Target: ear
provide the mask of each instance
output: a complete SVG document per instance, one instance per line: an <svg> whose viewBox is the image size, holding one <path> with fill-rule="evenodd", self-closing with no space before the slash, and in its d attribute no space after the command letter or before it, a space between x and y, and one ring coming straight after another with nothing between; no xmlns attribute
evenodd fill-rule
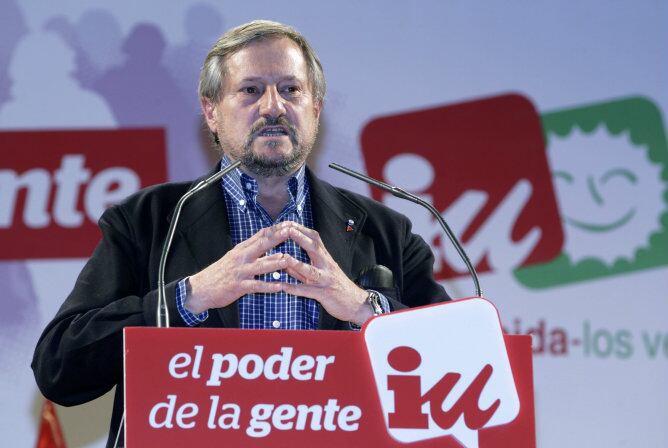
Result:
<svg viewBox="0 0 668 448"><path fill-rule="evenodd" d="M316 118L317 119L319 120L320 114L322 110L323 106L323 101L316 101L314 105L314 110Z"/></svg>
<svg viewBox="0 0 668 448"><path fill-rule="evenodd" d="M218 120L217 115L216 104L208 98L202 97L200 99L200 105L206 122L211 132L216 133L218 128L217 125Z"/></svg>

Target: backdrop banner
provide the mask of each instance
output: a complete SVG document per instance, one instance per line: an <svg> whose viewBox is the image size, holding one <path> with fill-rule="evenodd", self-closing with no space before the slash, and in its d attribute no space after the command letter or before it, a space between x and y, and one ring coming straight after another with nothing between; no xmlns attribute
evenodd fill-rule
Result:
<svg viewBox="0 0 668 448"><path fill-rule="evenodd" d="M308 164L325 180L371 197L411 217L413 228L434 248L436 277L455 298L472 296L471 281L434 220L416 205L396 199L326 167L333 161L399 186L430 201L448 221L480 273L483 292L494 300L507 333L533 335L537 446L549 448L568 446L668 446L668 209L668 150L665 113L668 109L668 2L626 2L505 2L426 1L290 2L290 6L259 0L239 4L194 0L166 4L160 0L27 2L0 0L0 280L4 312L0 317L0 395L7 404L0 411L0 428L7 446L32 446L36 442L42 400L29 367L36 339L70 291L99 235L95 222L105 208L143 187L159 182L192 179L207 172L216 159L202 121L196 90L199 68L211 44L227 29L258 17L292 24L310 40L322 60L328 83L319 139ZM57 409L69 447L102 447L107 436L111 405L108 395L87 405Z"/></svg>

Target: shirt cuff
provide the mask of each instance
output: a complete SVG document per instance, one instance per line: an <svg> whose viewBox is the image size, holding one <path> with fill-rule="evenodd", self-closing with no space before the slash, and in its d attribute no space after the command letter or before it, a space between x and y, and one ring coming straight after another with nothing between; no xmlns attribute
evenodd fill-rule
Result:
<svg viewBox="0 0 668 448"><path fill-rule="evenodd" d="M379 303L382 310L382 313L385 314L391 312L391 308L389 302L389 300L381 293L377 291L373 290L373 291L377 293L379 297ZM354 331L358 331L362 328L356 324L349 322L350 329Z"/></svg>
<svg viewBox="0 0 668 448"><path fill-rule="evenodd" d="M196 326L205 321L208 317L208 311L205 311L199 314L195 314L187 310L184 305L188 292L188 276L186 278L178 282L176 286L176 303L177 309L181 317L186 324L191 327Z"/></svg>

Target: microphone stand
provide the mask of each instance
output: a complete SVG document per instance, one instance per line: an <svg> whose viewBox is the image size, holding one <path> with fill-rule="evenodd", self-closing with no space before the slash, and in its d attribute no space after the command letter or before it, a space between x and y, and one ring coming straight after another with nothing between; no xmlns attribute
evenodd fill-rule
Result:
<svg viewBox="0 0 668 448"><path fill-rule="evenodd" d="M156 312L157 323L157 327L162 328L162 327L169 328L169 312L166 305L164 276L167 257L173 238L178 220L180 216L181 210L185 202L196 193L209 186L221 178L240 165L241 161L237 161L196 184L187 191L179 200L176 204L161 254L158 272L158 303ZM113 448L119 447L119 442L125 421L125 410L120 421Z"/></svg>
<svg viewBox="0 0 668 448"><path fill-rule="evenodd" d="M183 205L192 196L217 181L240 165L242 161L235 161L235 162L198 183L189 189L179 200L176 204L161 254L158 271L158 303L156 313L157 327L161 327L169 328L169 312L166 304L165 281L165 270L167 258L172 242Z"/></svg>
<svg viewBox="0 0 668 448"><path fill-rule="evenodd" d="M375 186L399 198L407 200L422 206L430 211L437 220L453 245L466 266L471 276L474 283L475 291L475 296L483 297L476 271L465 251L452 231L447 223L433 205L419 197L399 188L377 180L355 171L335 163L330 163L329 167Z"/></svg>

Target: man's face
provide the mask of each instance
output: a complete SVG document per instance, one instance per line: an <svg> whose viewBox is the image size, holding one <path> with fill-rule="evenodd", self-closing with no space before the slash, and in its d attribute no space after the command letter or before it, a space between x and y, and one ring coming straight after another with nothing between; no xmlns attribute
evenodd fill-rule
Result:
<svg viewBox="0 0 668 448"><path fill-rule="evenodd" d="M260 176L282 176L291 174L302 165L311 150L316 138L321 104L315 102L308 76L308 68L300 48L289 38L257 40L228 57L220 101L216 103L203 99L202 106L209 128L218 135L223 151L232 160L241 159L245 170Z"/></svg>

